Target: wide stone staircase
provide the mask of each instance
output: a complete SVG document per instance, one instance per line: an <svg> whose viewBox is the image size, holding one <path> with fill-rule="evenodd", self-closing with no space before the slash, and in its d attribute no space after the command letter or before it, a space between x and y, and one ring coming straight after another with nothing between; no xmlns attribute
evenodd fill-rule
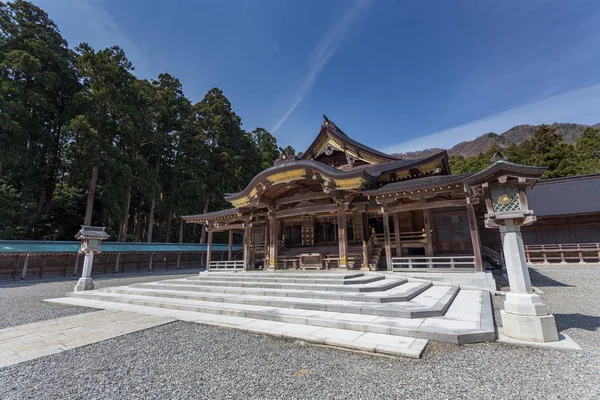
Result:
<svg viewBox="0 0 600 400"><path fill-rule="evenodd" d="M489 292L477 290L461 290L458 286L410 280L381 273L283 272L220 272L202 273L198 276L71 293L65 298L48 300L59 303L136 312L237 329L353 349L420 358L428 340L460 344L496 340Z"/></svg>

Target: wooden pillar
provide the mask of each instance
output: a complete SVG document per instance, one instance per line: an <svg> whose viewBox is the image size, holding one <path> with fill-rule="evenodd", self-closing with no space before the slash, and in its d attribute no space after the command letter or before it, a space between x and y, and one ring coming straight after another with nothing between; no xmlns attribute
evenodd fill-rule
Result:
<svg viewBox="0 0 600 400"><path fill-rule="evenodd" d="M432 223L432 214L431 209L423 210L424 222L424 226L426 237L425 257L433 257L434 253L433 246Z"/></svg>
<svg viewBox="0 0 600 400"><path fill-rule="evenodd" d="M277 229L277 220L275 212L269 212L268 214L269 234L270 238L269 243L269 263L268 270L275 270L277 267L278 240Z"/></svg>
<svg viewBox="0 0 600 400"><path fill-rule="evenodd" d="M212 240L213 234L212 230L209 225L207 228L208 230L207 248L206 261L206 271L208 271L210 263L211 258L212 244ZM204 225L203 228L204 230Z"/></svg>
<svg viewBox="0 0 600 400"><path fill-rule="evenodd" d="M393 214L394 228L395 237L396 257L402 257L402 251L400 235L399 217L398 212L397 212Z"/></svg>
<svg viewBox="0 0 600 400"><path fill-rule="evenodd" d="M251 250L250 246L251 236L251 225L249 222L245 222L244 226L243 247L243 252L244 270L246 271L250 270L251 258ZM229 259L231 260L231 256Z"/></svg>
<svg viewBox="0 0 600 400"><path fill-rule="evenodd" d="M477 222L475 210L473 204L468 203L466 207L470 229L471 238L473 249L474 258L476 271L481 271L483 270L481 250L481 244L478 224Z"/></svg>
<svg viewBox="0 0 600 400"><path fill-rule="evenodd" d="M233 236L233 232L232 230L228 230L229 234L228 251L228 261L232 261L232 254ZM245 242L245 237L244 239L244 244Z"/></svg>
<svg viewBox="0 0 600 400"><path fill-rule="evenodd" d="M338 269L348 269L347 239L347 223L346 212L347 202L340 202L339 201L337 211L338 236L339 248L339 262Z"/></svg>
<svg viewBox="0 0 600 400"><path fill-rule="evenodd" d="M389 218L389 214L384 211L383 214L384 241L386 259L386 266L388 271L392 271L392 265L391 242L390 237Z"/></svg>
<svg viewBox="0 0 600 400"><path fill-rule="evenodd" d="M77 253L75 261L74 268L73 276L77 276L78 269L80 257L80 253Z"/></svg>

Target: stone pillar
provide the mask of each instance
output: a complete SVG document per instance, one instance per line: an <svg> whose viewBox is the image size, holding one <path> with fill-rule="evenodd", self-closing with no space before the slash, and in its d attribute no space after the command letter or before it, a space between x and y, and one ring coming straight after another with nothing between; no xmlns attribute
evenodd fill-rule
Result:
<svg viewBox="0 0 600 400"><path fill-rule="evenodd" d="M434 250L433 249L432 221L432 213L430 209L423 210L424 220L424 226L426 237L425 257L433 257Z"/></svg>
<svg viewBox="0 0 600 400"><path fill-rule="evenodd" d="M232 230L228 230L229 234L228 251L228 261L232 261L232 255L233 237L233 232Z"/></svg>
<svg viewBox="0 0 600 400"><path fill-rule="evenodd" d="M209 269L211 259L212 245L212 239L213 233L209 226L207 227L208 231L207 246L206 260L206 264L205 268L207 272Z"/></svg>
<svg viewBox="0 0 600 400"><path fill-rule="evenodd" d="M250 246L251 236L251 227L249 222L246 222L244 226L243 248L243 252L244 270L246 271L250 270L251 258L251 250Z"/></svg>
<svg viewBox="0 0 600 400"><path fill-rule="evenodd" d="M499 227L502 241L503 250L510 287L510 292L506 294L505 309L501 311L501 316L505 335L518 339L539 342L546 342L559 341L554 316L548 313L545 305L537 294L533 293L519 224L515 224L513 220L507 219L503 225Z"/></svg>
<svg viewBox="0 0 600 400"><path fill-rule="evenodd" d="M277 233L277 223L276 214L273 212L268 212L269 236L270 237L269 244L269 263L268 270L275 270L277 267L278 240Z"/></svg>
<svg viewBox="0 0 600 400"><path fill-rule="evenodd" d="M91 276L94 254L93 252L86 252L84 260L82 276L78 281L74 289L75 292L79 291L90 290L94 290L94 284Z"/></svg>
<svg viewBox="0 0 600 400"><path fill-rule="evenodd" d="M468 203L466 207L470 229L471 238L473 249L474 258L476 271L483 271L482 259L481 250L481 244L478 224L475 211L473 204Z"/></svg>
<svg viewBox="0 0 600 400"><path fill-rule="evenodd" d="M400 235L399 216L397 212L393 214L394 230L395 237L396 257L402 257L402 251Z"/></svg>
<svg viewBox="0 0 600 400"><path fill-rule="evenodd" d="M339 253L339 269L348 269L347 238L347 226L346 209L347 203L345 202L338 203L337 214L338 231Z"/></svg>
<svg viewBox="0 0 600 400"><path fill-rule="evenodd" d="M383 215L384 240L385 253L386 257L386 266L388 271L392 271L392 265L391 242L390 237L389 218L389 214L383 210L382 216Z"/></svg>

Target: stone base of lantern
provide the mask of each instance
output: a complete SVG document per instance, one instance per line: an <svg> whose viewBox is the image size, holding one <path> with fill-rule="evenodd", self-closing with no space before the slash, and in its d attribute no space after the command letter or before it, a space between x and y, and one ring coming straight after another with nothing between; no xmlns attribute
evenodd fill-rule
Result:
<svg viewBox="0 0 600 400"><path fill-rule="evenodd" d="M94 290L94 286L93 279L88 277L89 278L82 278L84 277L80 278L75 286L74 290L75 292L89 290Z"/></svg>
<svg viewBox="0 0 600 400"><path fill-rule="evenodd" d="M501 315L504 333L508 337L527 341L540 342L554 342L559 340L559 338L555 322L554 316L550 314L542 316L536 316L512 314L502 310Z"/></svg>

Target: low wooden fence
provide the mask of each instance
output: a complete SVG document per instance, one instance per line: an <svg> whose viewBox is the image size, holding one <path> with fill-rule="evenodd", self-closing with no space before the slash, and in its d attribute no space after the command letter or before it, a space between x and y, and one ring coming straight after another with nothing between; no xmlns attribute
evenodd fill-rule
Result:
<svg viewBox="0 0 600 400"><path fill-rule="evenodd" d="M420 256L416 257L392 257L392 271L404 271L425 270L429 271L434 270L450 270L455 271L459 270L472 271L475 269L475 260L474 256L447 256L425 257Z"/></svg>
<svg viewBox="0 0 600 400"><path fill-rule="evenodd" d="M234 260L230 261L209 261L208 271L221 271L225 270L242 271L244 270L244 260Z"/></svg>
<svg viewBox="0 0 600 400"><path fill-rule="evenodd" d="M578 263L582 264L591 263L600 263L600 243L586 243L582 244L555 244L533 245L525 245L525 252L528 263L535 264Z"/></svg>

